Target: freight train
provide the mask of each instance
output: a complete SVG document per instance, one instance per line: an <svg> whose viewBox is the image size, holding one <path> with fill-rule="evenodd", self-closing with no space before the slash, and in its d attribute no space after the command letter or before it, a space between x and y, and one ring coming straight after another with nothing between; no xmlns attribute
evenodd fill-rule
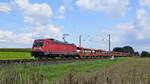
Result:
<svg viewBox="0 0 150 84"><path fill-rule="evenodd" d="M35 40L32 47L32 51L31 53L33 57L38 58L54 58L58 57L63 58L95 58L104 57L117 56L115 57L127 56L127 54L122 52L110 52L100 49L93 49L81 47L76 46L75 44L71 44L66 42L62 42L54 39L38 39L36 40Z"/></svg>

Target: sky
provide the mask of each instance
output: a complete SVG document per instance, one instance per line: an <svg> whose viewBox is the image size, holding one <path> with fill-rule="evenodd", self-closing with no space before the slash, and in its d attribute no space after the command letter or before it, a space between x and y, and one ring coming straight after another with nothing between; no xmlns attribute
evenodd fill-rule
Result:
<svg viewBox="0 0 150 84"><path fill-rule="evenodd" d="M145 50L150 51L150 0L0 0L0 48L28 48L32 47L32 44L35 39L49 38L53 38L62 41L63 34L69 34L69 36L66 36L66 40L70 43L79 44L78 40L80 35L82 35L82 46L84 47L101 49L108 50L108 34L112 35L111 36L111 48L116 47L120 47L129 45L133 47L136 51L140 51Z"/></svg>

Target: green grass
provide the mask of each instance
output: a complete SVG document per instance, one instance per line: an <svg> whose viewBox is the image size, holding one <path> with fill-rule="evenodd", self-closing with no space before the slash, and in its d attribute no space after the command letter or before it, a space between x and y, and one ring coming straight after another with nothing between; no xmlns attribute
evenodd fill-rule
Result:
<svg viewBox="0 0 150 84"><path fill-rule="evenodd" d="M99 69L97 67L96 71L90 72L86 74L82 75L83 74L78 73L75 71L73 71L59 81L58 81L54 84L150 84L150 65L149 67L150 62L150 58L138 58L134 57L132 58L128 58L128 60L121 62L111 64L111 66ZM108 66L111 62L107 62Z"/></svg>
<svg viewBox="0 0 150 84"><path fill-rule="evenodd" d="M32 59L34 57L31 57L31 53L29 52L0 52L0 60L9 60L22 59Z"/></svg>
<svg viewBox="0 0 150 84"><path fill-rule="evenodd" d="M109 67L110 66L114 64L117 64L123 61L127 60L127 58L121 58L113 61L109 60L103 60L88 62L79 62L67 64L58 64L50 65L46 63L40 64L22 65L10 65L6 66L4 65L0 65L0 76L1 78L0 83L3 84L7 83L20 84L46 84L53 83L53 81L55 81L59 79L62 79L67 74L71 72L71 71L75 71L83 75L87 73L94 72L101 70L103 68ZM14 80L11 80L12 79Z"/></svg>

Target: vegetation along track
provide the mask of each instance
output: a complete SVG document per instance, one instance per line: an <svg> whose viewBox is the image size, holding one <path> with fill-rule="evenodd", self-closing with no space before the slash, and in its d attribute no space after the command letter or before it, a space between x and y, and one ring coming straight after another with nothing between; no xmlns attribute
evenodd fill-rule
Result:
<svg viewBox="0 0 150 84"><path fill-rule="evenodd" d="M5 64L38 64L43 63L54 64L67 63L71 63L79 61L90 61L101 60L105 60L103 59L42 59L38 60L32 59L22 59L20 60L0 60L0 65Z"/></svg>
<svg viewBox="0 0 150 84"><path fill-rule="evenodd" d="M68 73L69 74L65 76L67 77L63 77L60 81L56 80L56 83L53 84L150 84L150 65L149 67L150 62L150 58L137 58L131 57L133 58L128 58L127 60L120 62L114 64L108 67L102 68L98 70L98 69L92 72L88 72L88 73L83 75L78 72L77 68L75 68Z"/></svg>

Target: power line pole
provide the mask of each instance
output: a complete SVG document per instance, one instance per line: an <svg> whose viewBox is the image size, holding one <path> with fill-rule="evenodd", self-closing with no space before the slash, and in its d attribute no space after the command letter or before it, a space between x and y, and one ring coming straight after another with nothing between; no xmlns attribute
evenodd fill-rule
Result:
<svg viewBox="0 0 150 84"><path fill-rule="evenodd" d="M109 35L109 55L110 57L111 47L111 38L109 33L108 37Z"/></svg>
<svg viewBox="0 0 150 84"><path fill-rule="evenodd" d="M81 47L81 43L82 37L83 36L79 35L79 47Z"/></svg>
<svg viewBox="0 0 150 84"><path fill-rule="evenodd" d="M109 56L111 56L111 60L114 60L115 59L113 53L111 55L111 38L109 33Z"/></svg>
<svg viewBox="0 0 150 84"><path fill-rule="evenodd" d="M68 42L65 40L66 36L69 36L69 34L68 34L63 34L62 40L63 38L64 42Z"/></svg>

